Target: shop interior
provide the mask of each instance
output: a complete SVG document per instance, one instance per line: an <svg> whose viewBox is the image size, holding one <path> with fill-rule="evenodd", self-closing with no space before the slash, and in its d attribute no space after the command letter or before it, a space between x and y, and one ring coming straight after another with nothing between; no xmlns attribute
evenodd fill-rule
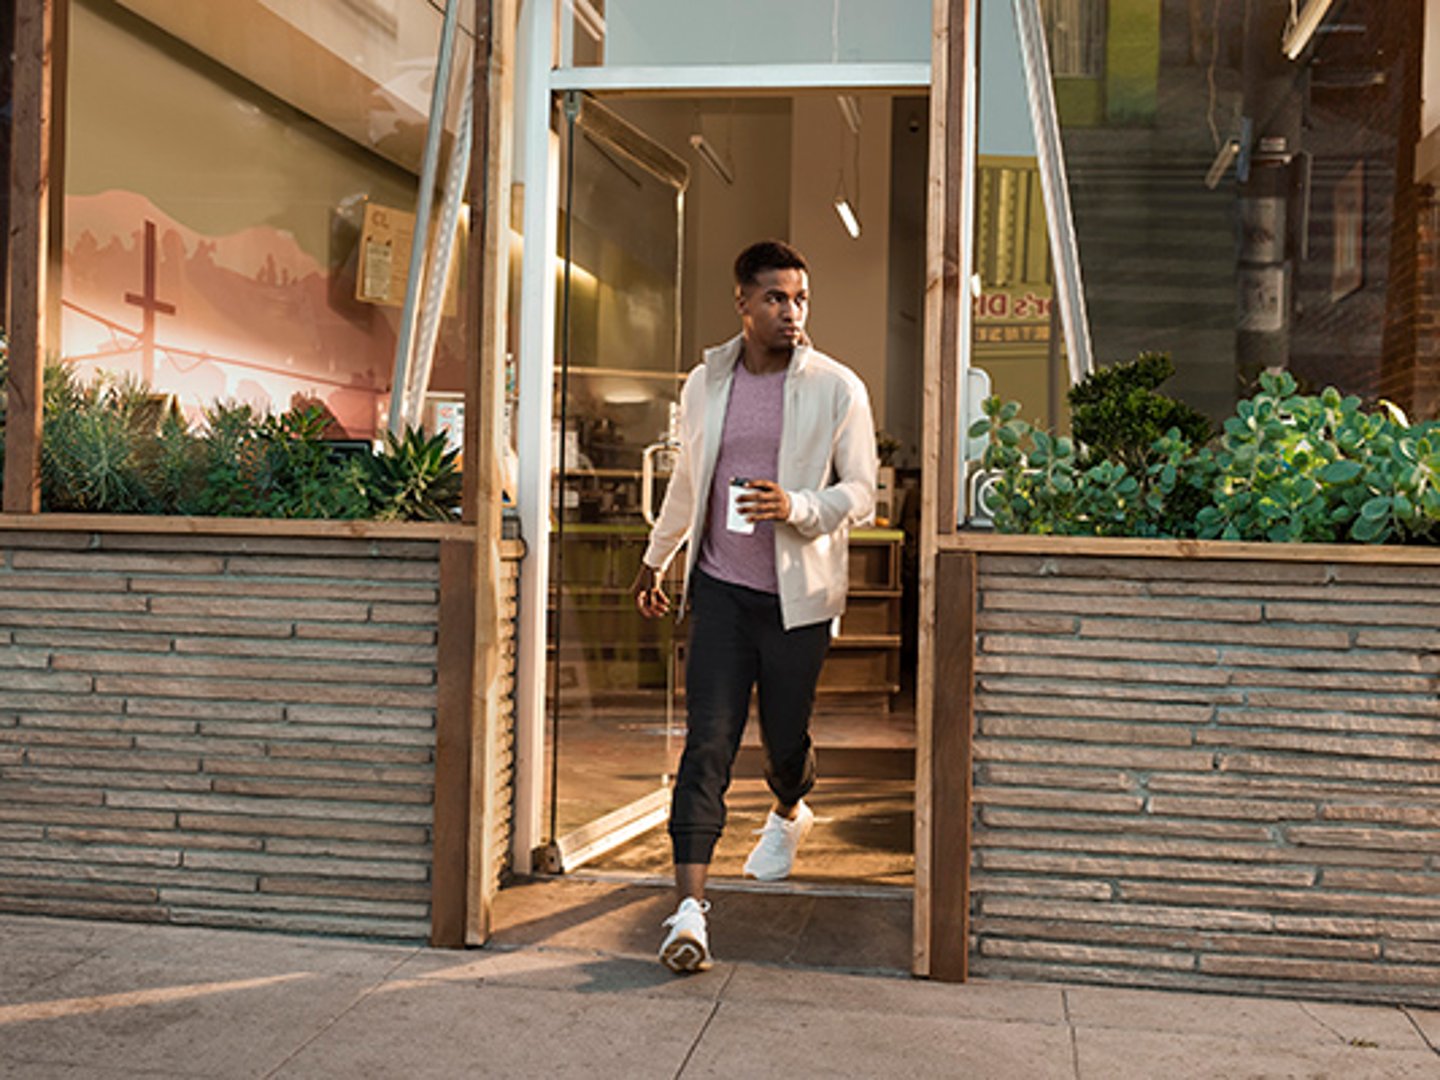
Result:
<svg viewBox="0 0 1440 1080"><path fill-rule="evenodd" d="M797 881L906 887L912 877L914 576L913 520L917 514L924 249L924 190L928 133L925 98L901 94L815 92L788 96L612 98L577 101L574 137L561 119L561 269L557 377L565 413L556 417L557 467L567 478L555 498L552 575L552 640L547 732L549 833L559 837L656 791L656 779L672 772L683 742L683 629L638 618L626 592L648 533L643 512L656 510L663 493L667 426L684 377L706 348L738 332L731 266L737 250L757 238L783 237L803 251L811 265L810 338L859 372L870 392L883 468L876 524L852 537L852 595L820 684L813 731L823 779L812 800L821 818ZM758 735L753 724L735 771L731 823L716 859L716 877L737 877L751 838L768 808ZM668 839L658 826L585 862L583 873L644 879L668 876Z"/></svg>

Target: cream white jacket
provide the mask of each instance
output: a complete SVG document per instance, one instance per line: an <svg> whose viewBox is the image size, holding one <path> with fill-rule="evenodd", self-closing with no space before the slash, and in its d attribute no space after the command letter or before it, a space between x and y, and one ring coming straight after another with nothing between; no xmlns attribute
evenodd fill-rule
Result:
<svg viewBox="0 0 1440 1080"><path fill-rule="evenodd" d="M783 624L786 630L838 617L843 612L848 588L848 529L873 519L877 466L874 427L867 390L858 375L839 362L807 345L794 350L785 385L777 482L790 498L790 518L775 524L776 569ZM670 483L643 559L647 565L663 571L687 539L685 586L687 596L708 514L708 502L735 367L743 340L738 336L705 352L703 361L688 377L681 395L680 446Z"/></svg>

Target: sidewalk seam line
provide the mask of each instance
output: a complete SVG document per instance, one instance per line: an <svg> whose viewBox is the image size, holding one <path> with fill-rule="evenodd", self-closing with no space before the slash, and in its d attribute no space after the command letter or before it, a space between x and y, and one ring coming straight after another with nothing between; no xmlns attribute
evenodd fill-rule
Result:
<svg viewBox="0 0 1440 1080"><path fill-rule="evenodd" d="M712 1004L711 1009L676 1071L674 1080L679 1080L685 1071L719 1010L722 1003L724 994L738 970L738 965L731 969L724 982L717 992Z"/></svg>
<svg viewBox="0 0 1440 1080"><path fill-rule="evenodd" d="M399 969L420 953L420 949L416 948L411 954L398 960L348 1005L327 1022L323 1024L308 1038L304 1040L289 1054L263 1076L263 1080L270 1080L307 1048L378 991Z"/></svg>
<svg viewBox="0 0 1440 1080"><path fill-rule="evenodd" d="M111 940L62 968L41 977L23 988L24 992L31 992L72 972L83 965L105 956L113 949L123 942L139 934L144 927L136 924L118 940Z"/></svg>
<svg viewBox="0 0 1440 1080"><path fill-rule="evenodd" d="M1348 1041L1343 1033L1312 1012L1304 1001L1296 1001L1297 1005L1304 1014L1317 1024L1332 1034L1341 1044L1348 1044Z"/></svg>
<svg viewBox="0 0 1440 1080"><path fill-rule="evenodd" d="M1400 1010L1432 1053L1440 1057L1440 1046L1430 1039L1428 1034L1415 1018L1409 1006L1401 1005Z"/></svg>
<svg viewBox="0 0 1440 1080"><path fill-rule="evenodd" d="M1078 1030L1072 1018L1071 1014L1068 989L1061 988L1061 994L1063 1015L1069 1032L1071 1049L1072 1069L1075 1080L1081 1080L1081 1076L1078 1045Z"/></svg>

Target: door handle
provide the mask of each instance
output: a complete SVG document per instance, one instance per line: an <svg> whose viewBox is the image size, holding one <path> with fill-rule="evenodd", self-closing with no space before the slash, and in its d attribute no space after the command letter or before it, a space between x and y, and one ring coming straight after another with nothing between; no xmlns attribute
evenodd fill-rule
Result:
<svg viewBox="0 0 1440 1080"><path fill-rule="evenodd" d="M661 453L678 451L680 444L679 432L680 414L678 403L672 402L668 405L667 426L660 440L647 446L642 453L641 486L641 505L642 515L647 524L652 527L656 524L657 516L653 507L656 470L656 460Z"/></svg>
<svg viewBox="0 0 1440 1080"><path fill-rule="evenodd" d="M642 456L641 483L641 510L646 524L652 527L656 524L657 516L653 506L655 481L657 471L656 464L659 454L671 452L675 449L675 444L667 440L649 444L644 450Z"/></svg>

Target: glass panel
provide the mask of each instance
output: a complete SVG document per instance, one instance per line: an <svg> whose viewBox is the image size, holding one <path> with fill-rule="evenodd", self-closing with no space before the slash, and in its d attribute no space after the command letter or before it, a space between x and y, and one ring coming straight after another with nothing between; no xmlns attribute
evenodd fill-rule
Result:
<svg viewBox="0 0 1440 1080"><path fill-rule="evenodd" d="M246 402L263 411L283 411L297 403L321 404L331 417L330 437L369 441L385 421L442 17L428 0L229 0L222 4L137 0L124 4L75 0L71 13L64 232L63 358L86 376L101 370L135 376L176 401L192 420L217 399ZM461 296L454 278L443 308L431 390L453 393L463 389ZM469 7L466 3L455 56L439 182L442 187L470 65Z"/></svg>
<svg viewBox="0 0 1440 1080"><path fill-rule="evenodd" d="M567 230L571 268L560 284L555 468L565 470L557 488L552 581L563 581L563 593L553 594L552 639L558 642L551 692L552 738L552 836L559 836L657 790L670 770L670 718L674 619L643 620L627 592L649 533L642 511L645 447L664 440L679 390L679 311L683 190L688 174L683 162L608 111L586 98L572 133L564 134L560 273L564 274ZM664 484L658 483L652 501L657 508Z"/></svg>
<svg viewBox="0 0 1440 1080"><path fill-rule="evenodd" d="M1425 5L1363 0L1294 4L1287 0L1253 0L1245 4L1155 3L1151 0L1043 0L1095 358L1109 364L1151 350L1170 352L1178 372L1166 389L1219 420L1267 369L1288 369L1307 391L1332 385L1368 400L1391 399L1419 420L1440 409L1433 341L1427 344L1425 311L1435 309L1435 277L1424 272L1435 201L1417 181L1417 141L1423 153L1421 102ZM981 101L1016 112L998 52L984 55ZM995 26L1009 21L1010 0L984 0L981 17ZM986 110L981 146L995 131L993 110ZM1325 9L1318 24L1304 15Z"/></svg>
<svg viewBox="0 0 1440 1080"><path fill-rule="evenodd" d="M791 0L779 5L772 0L678 3L673 0L562 0L562 66L658 66L704 64L763 64L929 62L931 45L930 30L932 4L927 0Z"/></svg>
<svg viewBox="0 0 1440 1080"><path fill-rule="evenodd" d="M1024 403L1026 416L1048 427L1065 427L1069 420L1065 399L1068 377L1058 315L1054 303L1054 277L1038 163L1011 0L982 0L979 16L979 77L975 217L975 268L980 291L974 302L972 363L989 373L994 395ZM1088 63L1096 50L1076 41L1068 48L1074 65ZM1070 21L1057 20L1061 29L1068 32ZM1080 0L1070 0L1061 7L1075 8Z"/></svg>

